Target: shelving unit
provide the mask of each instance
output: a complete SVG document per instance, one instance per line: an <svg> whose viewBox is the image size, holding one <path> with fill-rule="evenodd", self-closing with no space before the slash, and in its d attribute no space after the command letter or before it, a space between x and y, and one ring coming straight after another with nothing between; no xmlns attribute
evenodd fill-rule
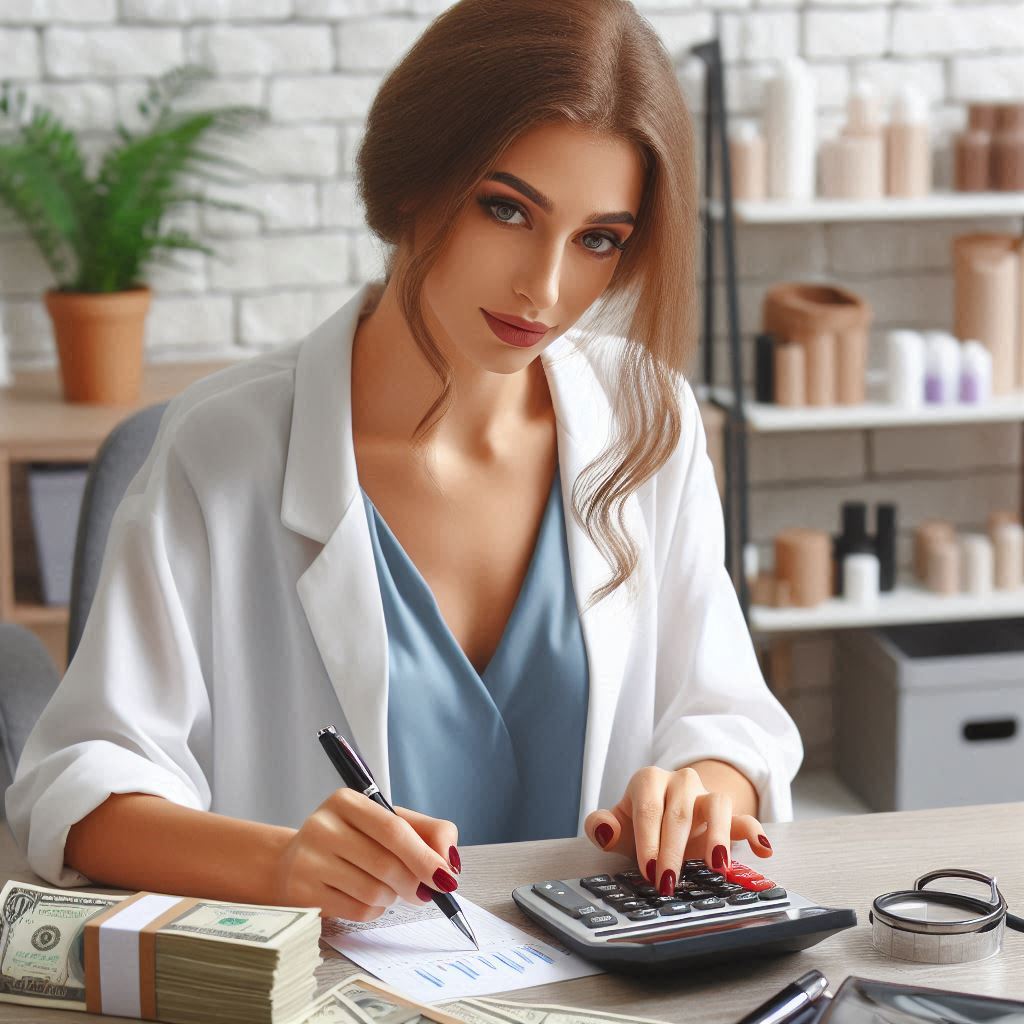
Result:
<svg viewBox="0 0 1024 1024"><path fill-rule="evenodd" d="M773 201L736 201L733 206L734 222L748 225L781 225L806 223L871 222L920 220L969 219L1024 216L1024 193L996 192L974 193L936 192L926 198L887 198L875 200L842 200L817 198L809 202ZM719 221L725 217L724 203L719 200L711 200L706 204L712 219Z"/></svg>
<svg viewBox="0 0 1024 1024"><path fill-rule="evenodd" d="M1024 193L968 193L938 192L920 199L838 200L733 202L728 145L727 108L721 54L717 38L692 49L705 63L704 143L705 193L702 207L704 232L703 386L697 390L728 412L724 498L727 562L751 630L765 634L912 623L1024 616L1024 591L997 592L981 597L967 595L939 596L911 583L900 585L868 609L835 598L811 609L751 606L742 564L742 552L749 539L749 483L747 445L749 434L840 430L859 430L1024 421L1024 391L996 397L982 405L956 404L905 409L883 401L884 380L868 375L868 400L862 405L790 408L748 401L743 388L735 238L736 225L786 225L850 222L892 222L1009 217L1024 217ZM714 278L716 238L720 232L724 241L726 316L731 388L714 385ZM720 198L714 197L716 176Z"/></svg>
<svg viewBox="0 0 1024 1024"><path fill-rule="evenodd" d="M192 382L228 364L223 362L151 364L145 367L141 394L138 402L121 407L64 403L56 371L37 371L17 374L13 385L0 389L0 621L17 622L33 630L43 640L58 666L64 666L68 608L41 603L38 582L25 566L34 559L34 540L27 514L26 475L31 464L75 463L88 464L111 429L137 409L170 399Z"/></svg>

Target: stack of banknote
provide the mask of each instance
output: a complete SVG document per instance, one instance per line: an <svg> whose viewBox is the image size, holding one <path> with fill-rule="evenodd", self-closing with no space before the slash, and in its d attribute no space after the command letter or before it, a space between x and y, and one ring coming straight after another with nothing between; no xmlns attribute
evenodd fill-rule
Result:
<svg viewBox="0 0 1024 1024"><path fill-rule="evenodd" d="M343 980L321 996L302 1024L659 1024L644 1018L556 1005L523 1003L518 1001L486 998L467 998L443 1004L425 1005L416 1002L365 975L358 975Z"/></svg>
<svg viewBox="0 0 1024 1024"><path fill-rule="evenodd" d="M170 1022L224 1024L297 1024L310 1014L316 987L314 972L319 963L320 918L318 908L255 907L246 904L201 900L157 931L155 938L155 986L157 1019ZM126 897L54 889L9 880L0 893L0 1001L78 1010L86 1010L85 930L87 922Z"/></svg>

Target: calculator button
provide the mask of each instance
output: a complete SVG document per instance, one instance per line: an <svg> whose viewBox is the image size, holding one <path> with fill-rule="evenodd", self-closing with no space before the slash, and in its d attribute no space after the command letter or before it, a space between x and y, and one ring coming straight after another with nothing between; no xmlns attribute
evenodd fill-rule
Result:
<svg viewBox="0 0 1024 1024"><path fill-rule="evenodd" d="M683 901L675 901L661 905L658 909L659 916L676 916L690 912L690 904Z"/></svg>
<svg viewBox="0 0 1024 1024"><path fill-rule="evenodd" d="M580 895L560 881L548 881L533 885L533 891L564 912L576 917L595 912L597 908L592 906L591 902Z"/></svg>
<svg viewBox="0 0 1024 1024"><path fill-rule="evenodd" d="M717 892L721 895L730 895L740 893L746 891L741 885L729 882L716 886Z"/></svg>
<svg viewBox="0 0 1024 1024"><path fill-rule="evenodd" d="M580 879L580 885L584 888L593 891L595 886L605 886L614 884L611 876L606 874L592 876Z"/></svg>
<svg viewBox="0 0 1024 1024"><path fill-rule="evenodd" d="M628 886L641 885L648 884L647 881L639 871L629 871L620 873L614 876L616 880Z"/></svg>
<svg viewBox="0 0 1024 1024"><path fill-rule="evenodd" d="M715 877L719 874L712 869L705 867L692 872L687 876L690 877L697 881L703 882L710 878Z"/></svg>
<svg viewBox="0 0 1024 1024"><path fill-rule="evenodd" d="M646 908L630 912L626 915L629 920L639 921L652 919L658 917L658 911L652 908Z"/></svg>
<svg viewBox="0 0 1024 1024"><path fill-rule="evenodd" d="M657 906L671 902L676 902L679 898L675 896L663 896L659 895L659 896L647 898L650 905Z"/></svg>
<svg viewBox="0 0 1024 1024"><path fill-rule="evenodd" d="M634 886L634 890L637 895L643 897L652 897L658 895L658 890L653 886L649 884L644 884L646 885Z"/></svg>
<svg viewBox="0 0 1024 1024"><path fill-rule="evenodd" d="M684 894L680 894L680 898L692 901L697 901L713 898L717 895L709 890L699 889L695 889Z"/></svg>
<svg viewBox="0 0 1024 1024"><path fill-rule="evenodd" d="M761 894L750 891L745 891L727 898L727 902L731 905L745 905L758 902Z"/></svg>
<svg viewBox="0 0 1024 1024"><path fill-rule="evenodd" d="M698 900L692 903L693 909L698 910L708 910L721 908L725 905L721 899L711 897Z"/></svg>
<svg viewBox="0 0 1024 1024"><path fill-rule="evenodd" d="M616 883L610 883L606 884L592 884L586 887L592 893L603 898L607 898L613 896L625 896L632 895Z"/></svg>
<svg viewBox="0 0 1024 1024"><path fill-rule="evenodd" d="M765 900L765 901L785 898L787 895L787 891L783 888L776 886L768 890L762 891L757 894L760 900Z"/></svg>
<svg viewBox="0 0 1024 1024"><path fill-rule="evenodd" d="M618 923L618 919L614 914L608 913L598 913L589 915L580 919L582 924L591 929L611 925Z"/></svg>
<svg viewBox="0 0 1024 1024"><path fill-rule="evenodd" d="M624 913L644 908L646 905L643 901L635 899L617 901L614 905L616 910Z"/></svg>
<svg viewBox="0 0 1024 1024"><path fill-rule="evenodd" d="M751 891L759 892L771 890L776 887L774 882L768 879L762 878L763 879L751 881L744 886Z"/></svg>

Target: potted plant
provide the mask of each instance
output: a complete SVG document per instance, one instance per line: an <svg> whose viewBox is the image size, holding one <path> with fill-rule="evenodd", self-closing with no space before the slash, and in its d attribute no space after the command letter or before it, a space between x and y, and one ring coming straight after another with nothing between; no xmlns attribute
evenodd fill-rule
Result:
<svg viewBox="0 0 1024 1024"><path fill-rule="evenodd" d="M0 91L0 205L8 208L33 237L58 283L44 294L57 345L64 396L67 401L120 404L136 401L140 390L145 320L152 295L145 274L157 262L174 264L175 251L192 250L213 255L213 250L185 231L168 224L169 215L188 203L242 211L250 208L205 196L199 189L203 182L235 183L239 178L221 173L225 168L240 169L240 165L217 152L215 143L242 134L264 117L262 110L241 106L183 111L174 108L175 101L211 74L201 67L186 64L150 81L146 95L138 104L142 127L134 132L119 123L116 140L98 157L98 169L90 177L78 138L49 111L28 105L23 89L14 94L7 82Z"/></svg>

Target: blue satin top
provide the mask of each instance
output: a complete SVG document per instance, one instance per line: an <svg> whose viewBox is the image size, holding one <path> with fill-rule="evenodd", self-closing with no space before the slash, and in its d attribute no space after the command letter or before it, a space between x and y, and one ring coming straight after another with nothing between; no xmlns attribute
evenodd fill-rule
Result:
<svg viewBox="0 0 1024 1024"><path fill-rule="evenodd" d="M589 684L588 665L570 571L559 476L557 468L532 557L521 589L496 650L482 674L473 667L443 619L432 592L367 495L363 492L386 621L389 671L388 744L392 802L457 823L461 844L491 843L575 836L577 832Z"/></svg>

